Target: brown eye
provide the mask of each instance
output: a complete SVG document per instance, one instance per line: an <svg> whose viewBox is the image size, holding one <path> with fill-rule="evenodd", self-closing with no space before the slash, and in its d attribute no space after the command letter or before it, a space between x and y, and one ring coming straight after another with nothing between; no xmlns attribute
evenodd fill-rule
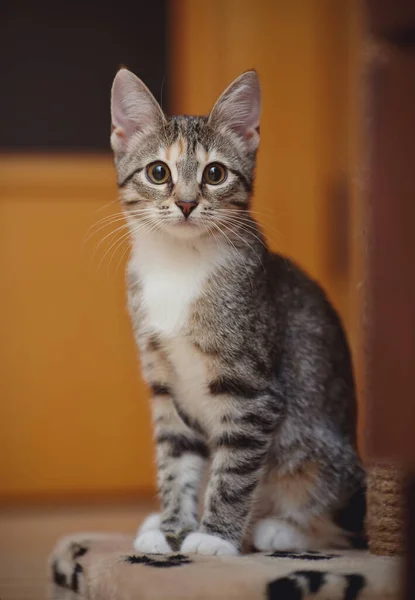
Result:
<svg viewBox="0 0 415 600"><path fill-rule="evenodd" d="M203 175L205 182L211 185L217 185L225 181L227 174L227 169L222 165L218 163L210 163L205 169Z"/></svg>
<svg viewBox="0 0 415 600"><path fill-rule="evenodd" d="M171 175L170 171L168 167L165 163L161 162L155 162L146 167L146 172L147 178L153 183L157 184L161 184L166 183L170 179Z"/></svg>

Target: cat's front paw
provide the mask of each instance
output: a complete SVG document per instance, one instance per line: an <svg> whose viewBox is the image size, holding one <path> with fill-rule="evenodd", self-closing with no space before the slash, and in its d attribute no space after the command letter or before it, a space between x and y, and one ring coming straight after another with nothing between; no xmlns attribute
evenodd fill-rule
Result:
<svg viewBox="0 0 415 600"><path fill-rule="evenodd" d="M188 554L191 553L195 553L205 555L225 555L230 556L238 554L238 549L230 542L216 536L200 532L193 532L188 535L181 546L181 552Z"/></svg>
<svg viewBox="0 0 415 600"><path fill-rule="evenodd" d="M163 533L159 530L155 529L151 529L138 534L133 545L136 551L148 554L167 554L173 552Z"/></svg>
<svg viewBox="0 0 415 600"><path fill-rule="evenodd" d="M137 537L142 534L148 531L159 530L161 529L161 517L160 513L154 513L147 516L140 526L137 532Z"/></svg>

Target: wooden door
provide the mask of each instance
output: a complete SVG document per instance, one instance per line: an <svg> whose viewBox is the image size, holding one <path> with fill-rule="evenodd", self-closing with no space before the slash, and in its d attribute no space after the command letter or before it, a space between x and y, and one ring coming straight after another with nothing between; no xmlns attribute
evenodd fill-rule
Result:
<svg viewBox="0 0 415 600"><path fill-rule="evenodd" d="M70 499L75 496L122 495L148 493L154 489L151 435L146 390L140 379L136 353L126 309L123 266L127 250L126 244L116 247L121 235L111 233L121 224L103 221L105 217L118 211L115 173L110 156L20 156L0 157L0 379L1 383L0 420L0 501L7 502L49 498Z"/></svg>
<svg viewBox="0 0 415 600"><path fill-rule="evenodd" d="M154 0L150 3L124 2L122 11L96 0L59 6L51 0L40 3L22 0L1 11L0 29L3 51L0 57L2 75L0 153L0 503L49 498L70 499L74 496L144 494L154 489L153 462L147 391L141 381L125 301L123 265L128 248L121 241L121 221L101 220L120 211L109 143L111 82L120 64L127 64L144 79L159 99L166 70L166 0ZM89 227L100 222L102 229Z"/></svg>

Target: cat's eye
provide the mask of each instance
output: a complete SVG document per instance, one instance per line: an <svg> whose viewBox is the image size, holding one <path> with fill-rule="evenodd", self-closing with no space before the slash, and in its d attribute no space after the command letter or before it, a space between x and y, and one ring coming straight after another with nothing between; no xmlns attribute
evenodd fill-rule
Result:
<svg viewBox="0 0 415 600"><path fill-rule="evenodd" d="M219 163L212 163L208 164L204 170L203 177L206 183L210 185L217 185L224 182L227 176L227 171L226 167Z"/></svg>
<svg viewBox="0 0 415 600"><path fill-rule="evenodd" d="M165 163L159 161L151 164L147 166L146 171L147 178L154 184L163 184L167 182L171 178L171 174L169 168Z"/></svg>

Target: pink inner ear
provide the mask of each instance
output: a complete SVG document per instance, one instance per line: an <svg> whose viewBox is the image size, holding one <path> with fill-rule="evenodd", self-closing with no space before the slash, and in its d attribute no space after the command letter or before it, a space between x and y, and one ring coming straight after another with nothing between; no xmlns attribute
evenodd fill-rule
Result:
<svg viewBox="0 0 415 600"><path fill-rule="evenodd" d="M211 115L212 120L218 124L232 129L251 145L257 145L259 138L259 125L261 106L261 95L259 81L255 72L251 71L243 74L232 83L221 96L213 108Z"/></svg>
<svg viewBox="0 0 415 600"><path fill-rule="evenodd" d="M112 119L113 131L118 137L123 138L130 137L137 128L138 124L134 122L133 118L134 101L136 95L137 109L138 113L139 95L134 92L134 82L130 76L129 72L120 71L117 75L114 81L111 106L112 110Z"/></svg>
<svg viewBox="0 0 415 600"><path fill-rule="evenodd" d="M125 151L127 146L128 140L133 134L135 130L132 128L126 128L119 125L115 125L114 122L111 127L111 143L114 151Z"/></svg>
<svg viewBox="0 0 415 600"><path fill-rule="evenodd" d="M116 135L121 140L126 140L127 138L126 132L122 128L118 127L112 126L112 133Z"/></svg>
<svg viewBox="0 0 415 600"><path fill-rule="evenodd" d="M245 90L238 94L237 92L229 98L225 105L222 117L223 122L229 125L233 129L244 139L248 142L254 138L258 138L258 133L260 113L260 106L259 99L249 90Z"/></svg>
<svg viewBox="0 0 415 600"><path fill-rule="evenodd" d="M246 131L245 138L248 142L257 132L257 128L253 128L255 129L249 129Z"/></svg>
<svg viewBox="0 0 415 600"><path fill-rule="evenodd" d="M111 107L112 121L112 141L114 150L120 151L124 150L127 142L135 133L153 127L157 127L164 118L163 114L158 104L146 86L132 73L125 69L121 69L117 74L114 80L112 91Z"/></svg>

